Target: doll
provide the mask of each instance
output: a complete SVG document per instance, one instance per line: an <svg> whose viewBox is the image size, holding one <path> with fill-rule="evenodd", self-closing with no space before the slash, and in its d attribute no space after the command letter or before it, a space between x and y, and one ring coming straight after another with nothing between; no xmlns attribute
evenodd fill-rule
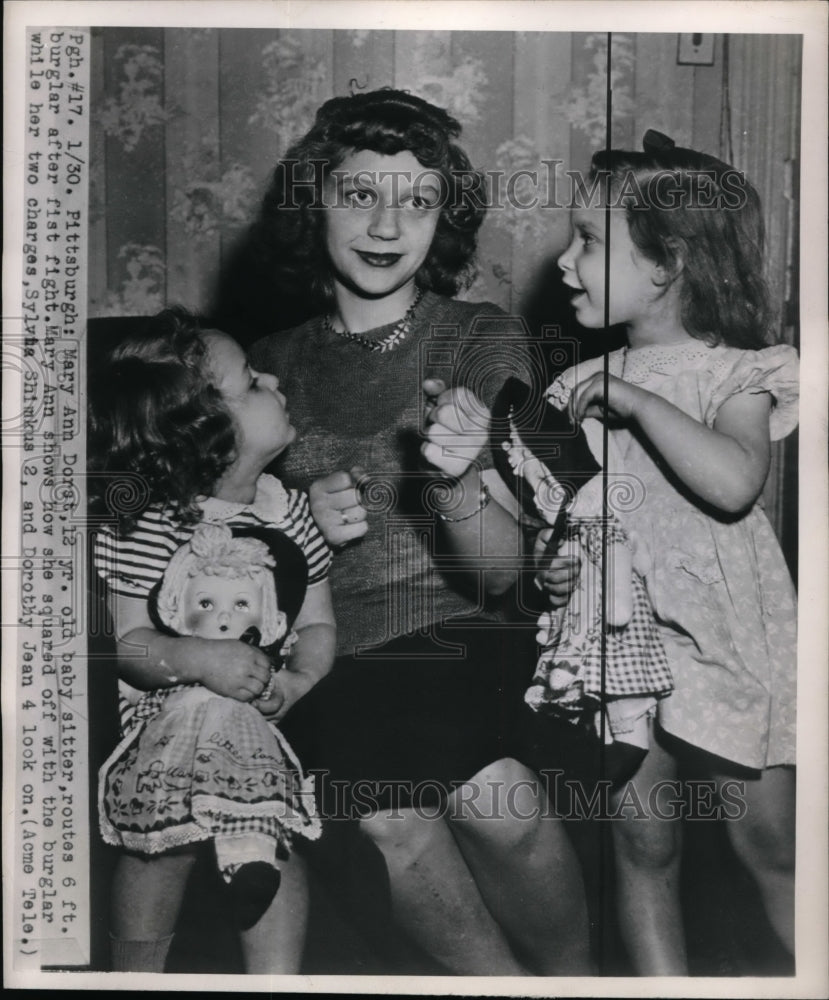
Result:
<svg viewBox="0 0 829 1000"><path fill-rule="evenodd" d="M605 759L607 777L617 782L635 773L649 746L648 723L658 700L673 689L669 667L627 533L613 511L603 514L603 481L600 462L603 450L603 430L600 421L588 418L576 430L549 396L539 412L528 386L512 378L505 385L493 409L495 465L537 527L550 526L544 555L572 555L579 559L582 571L568 603L562 610L544 610L538 620L538 658L532 682L524 697L533 710L554 713L576 723L590 717L607 744ZM607 474L613 479L620 464L611 438L607 444ZM606 559L606 599L602 600L602 558Z"/></svg>
<svg viewBox="0 0 829 1000"><path fill-rule="evenodd" d="M272 900L279 886L278 859L287 859L292 833L315 839L320 833L311 780L305 777L290 746L274 725L268 722L253 703L222 696L198 684L178 685L144 693L125 725L125 736L103 768L100 785L102 833L106 841L149 856L202 840L213 839L218 867L231 892L242 927L251 925ZM151 618L168 633L215 640L236 639L257 644L272 657L271 683L259 698L267 699L275 676L296 637L288 625L303 602L307 570L304 557L289 538L276 530L237 529L237 535L224 523L199 523L189 540L174 553L155 592L150 597Z"/></svg>
<svg viewBox="0 0 829 1000"><path fill-rule="evenodd" d="M278 640L283 640L278 654L285 657L296 639L295 633L288 634L286 613L278 608L274 570L277 564L265 541L249 535L233 538L229 528L221 524L201 524L189 542L178 549L170 559L155 600L155 615L163 628L176 634L215 639L237 638L273 650ZM276 666L275 661L271 669L271 683L259 698L264 701L271 695Z"/></svg>

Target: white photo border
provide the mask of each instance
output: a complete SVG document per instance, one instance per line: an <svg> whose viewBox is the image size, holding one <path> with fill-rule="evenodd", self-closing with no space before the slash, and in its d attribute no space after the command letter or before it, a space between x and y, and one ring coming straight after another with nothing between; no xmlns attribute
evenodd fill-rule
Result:
<svg viewBox="0 0 829 1000"><path fill-rule="evenodd" d="M827 6L818 2L703 0L679 7L667 0L556 2L451 2L351 0L296 2L186 0L145 4L126 2L33 2L13 0L4 6L4 319L14 321L20 296L23 232L24 37L27 26L70 26L138 25L187 27L426 28L439 23L442 30L579 31L676 32L678 24L716 33L794 33L803 35L803 58L800 322L802 333L799 532L800 632L798 664L797 975L784 979L642 979L514 980L450 978L177 976L145 977L133 974L17 972L9 946L13 923L8 907L8 888L16 867L11 834L15 827L13 787L4 781L4 957L6 988L139 989L387 994L396 993L540 996L643 996L820 997L829 993L827 899L827 760L829 756L826 612L829 583L827 577L827 460L826 415L829 360L827 329ZM3 628L4 773L14 775L16 746L8 740L14 732L16 629ZM3 500L3 554L18 551L21 517L18 483L6 475ZM19 411L19 372L4 363L4 421ZM4 622L16 620L19 596L14 573L4 561L3 586Z"/></svg>

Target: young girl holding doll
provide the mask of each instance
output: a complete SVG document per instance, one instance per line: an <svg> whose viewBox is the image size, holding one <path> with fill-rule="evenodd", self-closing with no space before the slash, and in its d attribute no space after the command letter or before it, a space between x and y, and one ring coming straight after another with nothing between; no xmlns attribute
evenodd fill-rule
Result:
<svg viewBox="0 0 829 1000"><path fill-rule="evenodd" d="M307 895L301 861L289 852L292 836L319 836L313 794L290 747L273 725L331 668L335 638L328 581L329 553L311 518L306 498L262 471L295 437L275 376L254 373L237 343L220 331L204 330L184 311L167 310L110 352L98 379L92 409L93 447L110 496L118 476L138 477L139 508L120 513L117 526L99 533L94 555L115 619L125 738L101 770L101 825L105 838L124 847L114 877L112 919L113 966L116 970L162 971L198 842L212 839L239 929L248 973L297 973L304 941ZM146 802L157 798L165 815Z"/></svg>
<svg viewBox="0 0 829 1000"><path fill-rule="evenodd" d="M572 241L559 261L578 321L589 329L624 323L629 346L610 355L606 393L602 357L568 369L551 386L547 396L578 425L592 417L606 422L625 469L641 482L641 503L617 513L634 547L634 567L643 578L673 675L674 693L659 703L650 750L633 780L637 819L613 823L621 930L636 971L644 975L687 973L679 898L680 827L651 791L677 776L677 761L686 756L703 760L719 792L727 781L739 780L744 809L726 824L735 852L755 879L770 922L784 945L793 952L794 811L796 614L793 586L776 538L758 503L769 469L770 442L791 433L797 422L797 354L791 346L767 346L771 326L762 259L763 229L758 194L739 172L710 156L678 147L659 133L647 133L644 152L611 151L593 156L592 177L606 180L603 202L574 209ZM440 467L443 448L464 438L451 393L441 396L424 454ZM563 605L577 569L559 558L541 576L554 604ZM474 491L474 472L453 465L465 492ZM609 258L609 303L605 303L605 256Z"/></svg>

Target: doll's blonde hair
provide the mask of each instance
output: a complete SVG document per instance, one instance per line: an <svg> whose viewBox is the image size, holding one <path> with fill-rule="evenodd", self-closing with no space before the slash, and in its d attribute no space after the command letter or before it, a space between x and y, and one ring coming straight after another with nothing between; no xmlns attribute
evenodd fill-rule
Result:
<svg viewBox="0 0 829 1000"><path fill-rule="evenodd" d="M278 607L273 571L277 564L266 543L260 539L249 537L234 537L229 527L223 523L207 522L198 525L189 541L182 545L171 558L163 577L157 603L159 616L164 624L180 634L186 634L182 615L181 600L189 580L197 576L216 576L228 579L250 579L262 588L261 646L269 646L287 632L286 616Z"/></svg>

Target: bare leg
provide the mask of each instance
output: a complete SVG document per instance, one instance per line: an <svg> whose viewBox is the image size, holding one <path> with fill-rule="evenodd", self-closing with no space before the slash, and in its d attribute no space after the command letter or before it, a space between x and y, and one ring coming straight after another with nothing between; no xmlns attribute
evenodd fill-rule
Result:
<svg viewBox="0 0 829 1000"><path fill-rule="evenodd" d="M534 773L510 758L486 767L455 792L450 801L451 827L484 901L529 967L538 975L591 975L586 899L579 861L560 820L547 813L547 801Z"/></svg>
<svg viewBox="0 0 829 1000"><path fill-rule="evenodd" d="M113 965L117 971L163 971L164 961L179 913L187 880L196 857L196 848L187 848L154 857L123 853L116 866L112 889L111 933L113 940Z"/></svg>
<svg viewBox="0 0 829 1000"><path fill-rule="evenodd" d="M726 821L726 829L735 852L757 883L769 921L785 947L794 955L795 797L795 771L787 767L775 767L762 772L759 778L742 781L740 785L746 808L740 818ZM729 776L715 772L714 776L720 793ZM737 793L735 788L730 798L735 798Z"/></svg>
<svg viewBox="0 0 829 1000"><path fill-rule="evenodd" d="M446 822L442 819L428 819L409 809L399 811L394 817L376 814L361 821L361 827L380 849L385 859L389 875L393 913L397 922L419 946L453 973L460 975L478 975L525 976L527 972L516 960L499 928L488 911Z"/></svg>
<svg viewBox="0 0 829 1000"><path fill-rule="evenodd" d="M308 914L308 894L305 862L293 853L289 861L282 863L280 887L270 907L254 926L240 935L246 971L251 974L297 974L300 970L306 933Z"/></svg>
<svg viewBox="0 0 829 1000"><path fill-rule="evenodd" d="M671 797L669 788L657 799L659 816L652 812L651 794L658 782L674 780L676 775L676 761L652 738L649 752L635 777L614 793L612 800L614 811L622 805L631 807L621 810L625 818L612 821L617 873L617 906L621 933L635 971L640 975L687 975L688 971L679 890L681 851L681 809L677 808L675 818L669 818Z"/></svg>
<svg viewBox="0 0 829 1000"><path fill-rule="evenodd" d="M123 853L117 864L112 887L112 933L122 939L148 940L172 934L180 909L187 880L196 857L196 848L191 848L154 856L144 856Z"/></svg>

